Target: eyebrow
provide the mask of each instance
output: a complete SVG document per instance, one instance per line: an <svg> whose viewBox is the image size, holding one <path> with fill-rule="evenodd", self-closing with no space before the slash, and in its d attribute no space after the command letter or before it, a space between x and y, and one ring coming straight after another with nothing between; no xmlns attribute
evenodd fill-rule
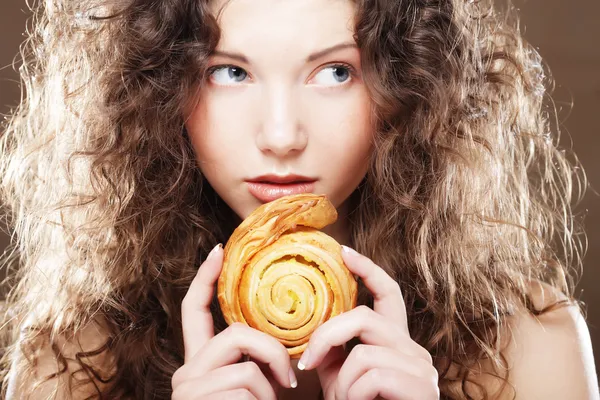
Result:
<svg viewBox="0 0 600 400"><path fill-rule="evenodd" d="M309 63L321 58L333 52L346 48L358 48L357 44L349 42L347 43L341 43L324 49L311 54L307 58L305 63ZM247 57L241 54L237 53L225 52L227 51L214 50L212 54L214 56L222 56L231 58L239 61L243 63L249 64L250 63Z"/></svg>

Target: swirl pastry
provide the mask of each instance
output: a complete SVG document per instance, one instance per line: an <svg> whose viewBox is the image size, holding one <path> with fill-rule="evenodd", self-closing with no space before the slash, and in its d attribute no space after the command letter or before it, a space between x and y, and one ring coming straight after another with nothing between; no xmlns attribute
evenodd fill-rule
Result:
<svg viewBox="0 0 600 400"><path fill-rule="evenodd" d="M276 338L286 347L293 358L299 357L304 350L313 331L326 320L355 307L357 296L357 283L341 258L341 247L337 241L319 230L335 221L338 217L335 208L324 195L300 194L286 196L260 206L238 226L225 246L223 267L218 282L218 300L227 324L243 322Z"/></svg>

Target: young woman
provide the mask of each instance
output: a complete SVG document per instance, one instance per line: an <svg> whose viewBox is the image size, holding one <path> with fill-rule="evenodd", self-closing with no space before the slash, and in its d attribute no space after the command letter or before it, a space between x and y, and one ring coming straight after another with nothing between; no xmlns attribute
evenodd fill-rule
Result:
<svg viewBox="0 0 600 400"><path fill-rule="evenodd" d="M571 211L572 189L586 180L582 169L560 146L544 89L548 84L538 55L489 1L439 0L230 0L119 0L52 0L39 5L23 54L22 76L27 95L7 121L1 143L0 175L3 200L10 209L20 263L6 304L3 394L10 399L32 398L181 399L483 399L598 399L598 391L589 334L573 290L576 268L582 266L577 239L579 223ZM222 246L238 224L260 205L299 187L288 182L308 181L311 192L328 195L340 218L324 231L349 248L343 261L359 279L359 306L322 324L313 334L301 361L293 360L276 339L240 323L227 327L214 296L223 257ZM256 192L254 181L270 182L272 189Z"/></svg>

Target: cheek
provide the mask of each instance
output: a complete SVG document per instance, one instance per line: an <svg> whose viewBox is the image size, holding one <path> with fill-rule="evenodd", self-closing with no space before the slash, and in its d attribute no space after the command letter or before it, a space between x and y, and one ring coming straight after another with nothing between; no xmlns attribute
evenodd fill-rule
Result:
<svg viewBox="0 0 600 400"><path fill-rule="evenodd" d="M243 130L241 128L240 123L244 118L232 117L230 112L231 106L227 107L220 107L218 103L212 100L201 102L192 112L186 126L189 136L201 169L206 173L210 174L207 166L230 165L232 160L238 159L242 155L239 144L241 139L240 134Z"/></svg>
<svg viewBox="0 0 600 400"><path fill-rule="evenodd" d="M364 87L359 87L350 96L339 97L334 101L329 102L315 109L317 117L315 129L320 132L319 139L324 152L329 156L324 159L335 163L339 166L346 166L354 169L368 163L368 157L371 151L373 134L371 103Z"/></svg>

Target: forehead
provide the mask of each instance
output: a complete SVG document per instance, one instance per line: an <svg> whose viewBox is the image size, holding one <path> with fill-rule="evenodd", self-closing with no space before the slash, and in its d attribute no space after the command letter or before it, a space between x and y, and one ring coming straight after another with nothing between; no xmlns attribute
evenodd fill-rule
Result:
<svg viewBox="0 0 600 400"><path fill-rule="evenodd" d="M218 21L221 31L221 40L218 47L231 46L236 47L240 50L248 46L258 48L262 46L268 46L280 49L292 46L296 49L303 46L308 50L320 48L343 41L352 41L354 26L354 18L355 6L351 0L214 0L211 4L211 8Z"/></svg>

